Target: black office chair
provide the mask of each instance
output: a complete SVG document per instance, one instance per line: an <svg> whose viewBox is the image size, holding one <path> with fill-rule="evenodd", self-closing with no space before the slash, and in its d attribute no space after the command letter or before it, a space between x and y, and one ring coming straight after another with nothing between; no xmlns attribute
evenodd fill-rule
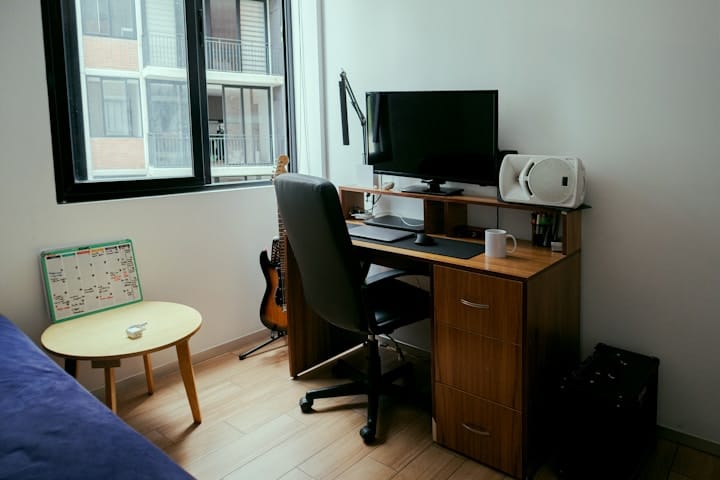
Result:
<svg viewBox="0 0 720 480"><path fill-rule="evenodd" d="M312 310L327 322L345 330L366 335L367 371L361 380L339 385L309 390L300 401L301 410L305 413L311 412L314 399L361 394L368 394L367 424L359 431L365 443L373 442L376 434L379 394L408 371L409 364L382 375L377 335L389 334L397 328L429 317L430 304L429 293L401 281L396 277L407 275L408 271L392 270L365 279L369 266L358 258L350 239L336 189L329 181L315 177L290 173L279 176L274 180L279 212L287 233L287 238L296 260L306 301Z"/></svg>

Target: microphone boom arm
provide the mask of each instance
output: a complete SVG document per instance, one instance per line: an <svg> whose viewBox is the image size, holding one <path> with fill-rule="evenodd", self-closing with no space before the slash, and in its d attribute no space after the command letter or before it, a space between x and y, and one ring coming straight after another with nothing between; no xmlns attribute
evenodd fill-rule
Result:
<svg viewBox="0 0 720 480"><path fill-rule="evenodd" d="M352 105L357 115L361 125L363 134L363 164L368 164L367 141L368 135L366 118L361 109L357 101L345 71L341 70L340 76L341 78L341 85L344 85L345 91L349 97Z"/></svg>

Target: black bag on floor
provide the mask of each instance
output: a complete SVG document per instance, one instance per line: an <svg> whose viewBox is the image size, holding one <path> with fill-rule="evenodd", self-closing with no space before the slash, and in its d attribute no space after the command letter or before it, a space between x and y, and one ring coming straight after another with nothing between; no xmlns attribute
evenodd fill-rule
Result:
<svg viewBox="0 0 720 480"><path fill-rule="evenodd" d="M643 461L654 446L657 408L657 392L659 359L598 343L593 354L562 379L559 392L560 422L558 461L559 473L563 479L632 479L639 474Z"/></svg>

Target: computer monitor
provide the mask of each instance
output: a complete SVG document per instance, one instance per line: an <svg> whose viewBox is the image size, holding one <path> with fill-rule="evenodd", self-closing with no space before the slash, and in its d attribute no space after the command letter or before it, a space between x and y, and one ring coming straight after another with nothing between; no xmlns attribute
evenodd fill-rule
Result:
<svg viewBox="0 0 720 480"><path fill-rule="evenodd" d="M445 194L457 193L463 189L448 190L439 186L446 181L450 181L488 186L498 186L498 90L451 90L438 91L368 92L366 98L368 129L367 143L368 163L373 166L374 173L419 178L428 185L412 186L404 190L426 193Z"/></svg>

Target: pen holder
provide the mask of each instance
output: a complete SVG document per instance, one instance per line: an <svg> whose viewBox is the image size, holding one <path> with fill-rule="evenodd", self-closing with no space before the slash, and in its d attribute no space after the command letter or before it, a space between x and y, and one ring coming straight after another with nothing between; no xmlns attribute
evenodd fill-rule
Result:
<svg viewBox="0 0 720 480"><path fill-rule="evenodd" d="M557 218L557 214L544 212L534 212L531 214L532 244L536 246L550 247L552 242L558 241L558 235L559 219Z"/></svg>

